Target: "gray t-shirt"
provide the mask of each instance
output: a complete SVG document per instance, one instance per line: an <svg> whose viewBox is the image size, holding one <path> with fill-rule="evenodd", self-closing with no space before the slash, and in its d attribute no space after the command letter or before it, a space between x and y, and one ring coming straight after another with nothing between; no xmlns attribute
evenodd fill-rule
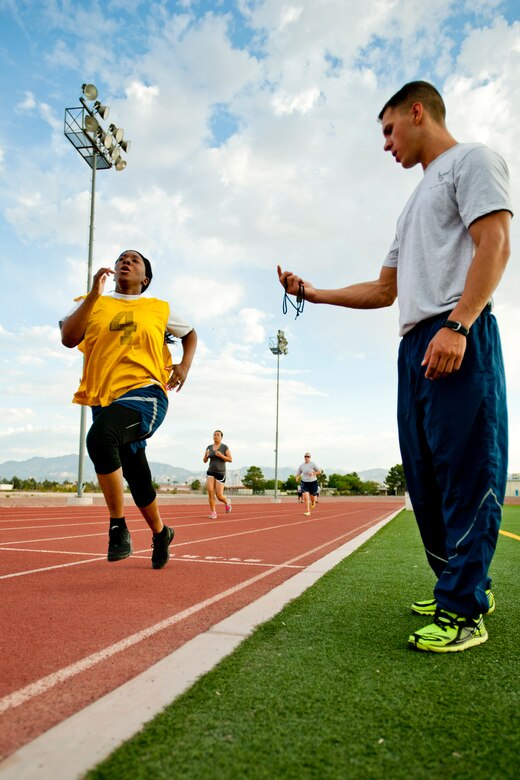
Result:
<svg viewBox="0 0 520 780"><path fill-rule="evenodd" d="M317 476L313 473L316 471L320 471L320 467L313 462L309 461L310 462L305 462L298 467L297 475L301 475L302 482L312 482L317 481Z"/></svg>
<svg viewBox="0 0 520 780"><path fill-rule="evenodd" d="M208 470L224 475L225 475L226 471L226 462L216 455L216 452L220 452L225 456L228 449L227 445L222 442L217 450L213 450L213 443L207 447L209 457L209 461Z"/></svg>
<svg viewBox="0 0 520 780"><path fill-rule="evenodd" d="M400 334L403 335L424 319L453 310L462 294L468 270L474 255L474 246L468 227L478 218L495 211L504 210L512 212L507 165L501 156L481 144L456 144L435 159L426 169L424 176L408 201L397 222L396 235L383 266L397 268L398 297L400 312Z"/></svg>

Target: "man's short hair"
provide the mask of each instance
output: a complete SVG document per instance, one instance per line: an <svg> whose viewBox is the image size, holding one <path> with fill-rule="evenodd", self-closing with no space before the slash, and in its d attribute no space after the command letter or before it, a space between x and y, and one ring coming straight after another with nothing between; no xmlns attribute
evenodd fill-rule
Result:
<svg viewBox="0 0 520 780"><path fill-rule="evenodd" d="M414 81L406 84L387 101L381 110L378 116L379 121L382 121L385 111L389 108L400 108L405 112L416 102L422 103L434 121L443 124L446 116L446 108L442 96L432 84L424 81Z"/></svg>

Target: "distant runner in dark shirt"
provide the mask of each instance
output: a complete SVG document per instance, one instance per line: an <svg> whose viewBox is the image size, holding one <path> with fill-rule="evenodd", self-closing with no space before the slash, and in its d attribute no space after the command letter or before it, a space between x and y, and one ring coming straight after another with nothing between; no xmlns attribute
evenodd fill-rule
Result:
<svg viewBox="0 0 520 780"><path fill-rule="evenodd" d="M231 454L227 445L222 442L223 432L217 429L213 435L213 444L209 445L206 450L203 459L204 464L209 461L206 483L210 508L209 519L217 519L216 504L216 500L225 504L225 511L228 515L232 511L231 500L224 495L224 486L226 478L226 462L232 462Z"/></svg>

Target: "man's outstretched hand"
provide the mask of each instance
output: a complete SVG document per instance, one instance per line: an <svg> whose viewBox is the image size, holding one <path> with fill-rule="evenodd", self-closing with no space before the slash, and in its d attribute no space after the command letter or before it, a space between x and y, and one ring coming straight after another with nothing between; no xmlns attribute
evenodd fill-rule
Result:
<svg viewBox="0 0 520 780"><path fill-rule="evenodd" d="M284 288L288 294L296 296L301 292L301 287L303 284L305 291L305 301L312 301L315 291L315 289L312 284L289 271L282 271L281 267L278 264L277 270L280 283Z"/></svg>

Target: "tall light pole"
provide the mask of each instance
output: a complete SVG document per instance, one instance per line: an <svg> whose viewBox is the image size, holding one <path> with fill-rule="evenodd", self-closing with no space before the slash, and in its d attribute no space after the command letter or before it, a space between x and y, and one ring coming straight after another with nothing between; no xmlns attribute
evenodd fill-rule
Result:
<svg viewBox="0 0 520 780"><path fill-rule="evenodd" d="M277 370L276 393L276 422L275 445L275 468L274 491L274 502L278 502L278 430L279 408L279 377L280 355L284 355L288 354L288 344L283 331L278 330L277 335L269 338L269 347L271 352L277 356Z"/></svg>
<svg viewBox="0 0 520 780"><path fill-rule="evenodd" d="M90 290L92 282L92 269L94 234L96 171L114 167L119 171L124 170L127 164L121 155L121 151L128 152L131 142L124 139L124 131L111 123L106 131L99 120L107 120L109 113L109 107L101 104L98 99L98 89L92 84L82 84L82 95L79 99L80 107L65 108L64 134L91 168L91 184L87 274L87 294ZM76 499L83 499L83 481L86 429L86 407L82 404L80 415L80 429L77 486Z"/></svg>

